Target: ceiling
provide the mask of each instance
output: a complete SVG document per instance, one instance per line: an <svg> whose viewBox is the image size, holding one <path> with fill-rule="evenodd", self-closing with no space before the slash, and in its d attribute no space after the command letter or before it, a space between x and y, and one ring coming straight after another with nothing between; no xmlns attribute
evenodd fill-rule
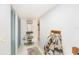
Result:
<svg viewBox="0 0 79 59"><path fill-rule="evenodd" d="M47 12L51 9L55 7L57 5L51 4L14 4L16 5L12 5L14 9L19 16L23 18L30 17L39 17L46 13Z"/></svg>

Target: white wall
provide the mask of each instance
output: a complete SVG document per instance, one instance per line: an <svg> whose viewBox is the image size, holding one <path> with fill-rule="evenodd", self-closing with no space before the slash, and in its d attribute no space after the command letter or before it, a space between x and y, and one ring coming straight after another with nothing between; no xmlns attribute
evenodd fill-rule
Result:
<svg viewBox="0 0 79 59"><path fill-rule="evenodd" d="M23 45L23 39L26 35L27 28L26 19L23 19L22 17L21 22L21 42Z"/></svg>
<svg viewBox="0 0 79 59"><path fill-rule="evenodd" d="M39 17L34 17L33 20L33 40L32 41L36 44L34 45L38 45L38 23Z"/></svg>
<svg viewBox="0 0 79 59"><path fill-rule="evenodd" d="M79 5L57 5L56 8L52 9L50 12L45 15L41 17L40 22L40 32L41 30L40 35L40 41L41 39L40 44L43 48L44 44L46 44L47 40L47 37L52 29L57 28L61 29L62 33L62 37L64 52L64 54L72 54L72 47L75 47L73 46L78 47L79 47L79 35L78 37L79 33Z"/></svg>
<svg viewBox="0 0 79 59"><path fill-rule="evenodd" d="M0 54L2 55L6 54L4 55L9 54L10 54L11 48L11 42L10 38L11 40L11 35L10 30L11 32L10 28L11 30L11 22L10 24L11 20L10 16L11 18L10 13L11 8L10 10L10 5L6 4L8 5L4 4L6 5L0 5Z"/></svg>

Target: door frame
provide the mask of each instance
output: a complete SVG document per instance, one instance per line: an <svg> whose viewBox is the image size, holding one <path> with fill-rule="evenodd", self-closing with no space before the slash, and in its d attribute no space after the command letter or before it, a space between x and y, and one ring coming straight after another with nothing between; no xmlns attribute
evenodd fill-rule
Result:
<svg viewBox="0 0 79 59"><path fill-rule="evenodd" d="M11 55L15 55L16 53L15 46L16 48L15 43L15 12L13 8L12 7L11 5Z"/></svg>

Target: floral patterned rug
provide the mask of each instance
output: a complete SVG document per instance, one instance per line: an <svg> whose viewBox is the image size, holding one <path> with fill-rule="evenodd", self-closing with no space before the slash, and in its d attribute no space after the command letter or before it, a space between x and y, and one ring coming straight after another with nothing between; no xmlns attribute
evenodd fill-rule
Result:
<svg viewBox="0 0 79 59"><path fill-rule="evenodd" d="M36 47L31 47L33 48L28 48L27 51L28 51L28 55L42 55L41 51Z"/></svg>

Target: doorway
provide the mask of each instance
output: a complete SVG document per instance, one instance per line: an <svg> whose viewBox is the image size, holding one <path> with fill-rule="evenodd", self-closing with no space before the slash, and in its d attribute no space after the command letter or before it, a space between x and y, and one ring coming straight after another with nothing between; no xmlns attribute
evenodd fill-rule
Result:
<svg viewBox="0 0 79 59"><path fill-rule="evenodd" d="M19 17L18 18L18 43L17 41L18 45L18 49L20 47L21 43L21 21Z"/></svg>

